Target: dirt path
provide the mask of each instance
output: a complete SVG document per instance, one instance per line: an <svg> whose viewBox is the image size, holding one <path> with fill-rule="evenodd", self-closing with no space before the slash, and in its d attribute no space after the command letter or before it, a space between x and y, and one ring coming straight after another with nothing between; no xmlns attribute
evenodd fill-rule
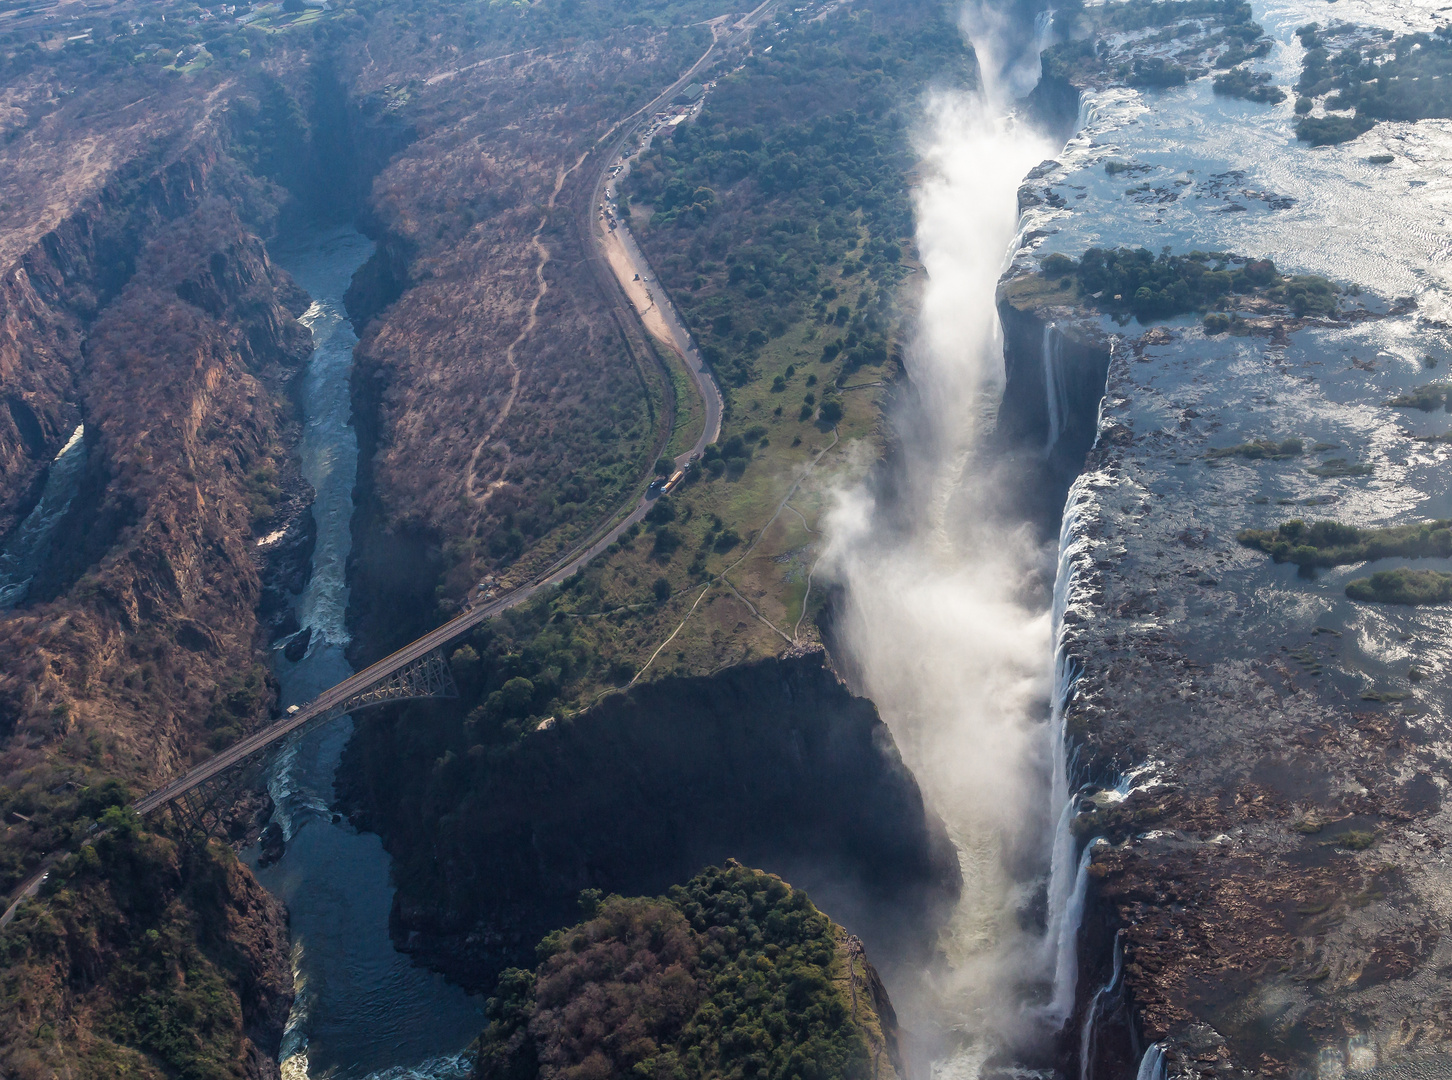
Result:
<svg viewBox="0 0 1452 1080"><path fill-rule="evenodd" d="M701 594L674 630L656 649L626 687L633 687L659 655L679 633L714 584L723 583L747 606L755 617L790 645L795 643L795 635L800 626L800 618L791 637L759 613L756 607L739 592L728 576L751 555L758 543L786 507L801 515L788 505L800 486L813 472L824 456L838 444L839 436L834 427L832 442L818 453L802 470L768 521L758 532L742 555L716 577L706 583Z"/></svg>
<svg viewBox="0 0 1452 1080"><path fill-rule="evenodd" d="M509 444L503 442L504 460L497 471L495 478L486 485L482 493L478 489L477 467L480 455L493 439L510 415L518 396L522 371L515 358L517 348L538 325L538 309L549 288L544 269L550 258L549 250L540 237L566 180L588 158L588 151L580 157L570 169L559 171L544 213L530 241L539 257L535 268L536 290L524 327L506 349L505 360L511 371L510 391L499 414L473 451L466 478L466 493L482 506L505 483L504 476L513 460Z"/></svg>

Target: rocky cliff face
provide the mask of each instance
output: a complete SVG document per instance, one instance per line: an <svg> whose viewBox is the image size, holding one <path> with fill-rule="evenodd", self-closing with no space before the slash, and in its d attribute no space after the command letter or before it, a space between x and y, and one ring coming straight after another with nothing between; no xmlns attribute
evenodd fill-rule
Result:
<svg viewBox="0 0 1452 1080"><path fill-rule="evenodd" d="M55 868L41 904L27 907L4 933L6 967L0 985L7 1007L0 1016L0 1068L19 1079L63 1075L214 1076L277 1080L276 1059L293 995L285 911L221 843L177 842L122 827Z"/></svg>
<svg viewBox="0 0 1452 1080"><path fill-rule="evenodd" d="M999 409L996 433L1005 452L1033 459L1033 490L1020 496L1021 510L1033 519L1045 522L1052 532L1070 484L1079 475L1097 432L1096 416L1111 358L1111 342L1099 328L1075 318L1072 306L1064 304L1051 283L1035 278L1006 281L999 290L998 309L1004 336L1005 386Z"/></svg>
<svg viewBox="0 0 1452 1080"><path fill-rule="evenodd" d="M0 514L11 524L28 512L53 453L83 420L86 454L74 496L35 562L23 603L0 618L0 793L7 819L2 875L7 889L28 873L43 853L73 846L101 811L182 768L267 717L272 700L256 615L266 573L296 576L306 544L288 546L292 558L264 557L257 540L266 533L296 531L310 497L288 454L296 431L287 391L311 345L294 316L301 297L233 207L254 207L269 194L230 159L214 116L178 135L168 114L156 120L165 137L118 165L16 258L5 272L0 341ZM182 849L157 887L167 915L148 924L156 897L108 894L106 882L82 886L63 933L16 930L29 944L24 979L70 968L65 955L94 946L106 957L85 962L82 984L55 983L31 1002L38 1024L6 1032L3 1050L20 1075L54 1056L57 1071L139 1049L181 1068L178 1046L157 1046L142 1009L108 1021L121 996L163 993L164 972L141 964L131 986L110 979L140 925L205 943L219 1016L199 1041L228 1070L268 1076L290 993L286 933L280 912L235 860L214 874ZM63 1050L52 1054L46 1033L64 1029ZM46 897L34 919L58 917Z"/></svg>
<svg viewBox="0 0 1452 1080"><path fill-rule="evenodd" d="M362 723L344 762L346 798L360 822L380 832L396 860L399 884L393 925L399 944L468 985L488 987L501 967L521 962L541 934L570 920L578 892L589 887L631 895L658 893L731 856L767 869L806 889L872 946L878 959L921 960L932 952L935 930L959 888L956 855L869 701L853 697L815 654L738 666L710 678L663 680L608 699L574 719L554 721L504 752L469 747L463 717L446 718L415 709Z"/></svg>
<svg viewBox="0 0 1452 1080"><path fill-rule="evenodd" d="M591 201L612 125L666 86L705 49L710 39L694 30L664 33L638 26L596 30L558 51L438 71L392 41L371 46L380 64L359 65L354 93L404 114L418 137L377 178L366 210L378 252L355 279L347 300L362 340L355 354L354 402L361 448L351 616L356 661L370 660L440 621L486 573L513 566L519 575L542 569L608 515L654 462L656 407L643 381L659 375L637 369L588 262L593 256L579 227L593 218ZM395 102L395 88L413 79L418 85L407 102Z"/></svg>

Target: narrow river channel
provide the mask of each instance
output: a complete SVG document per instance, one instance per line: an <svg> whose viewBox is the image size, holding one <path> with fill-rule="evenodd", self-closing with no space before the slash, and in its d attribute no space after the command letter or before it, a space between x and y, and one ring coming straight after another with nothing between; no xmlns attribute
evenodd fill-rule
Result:
<svg viewBox="0 0 1452 1080"><path fill-rule="evenodd" d="M460 1053L483 1027L482 1003L395 951L387 930L393 894L390 859L376 834L359 832L332 815L333 777L353 724L346 717L313 732L278 756L268 783L287 842L284 856L272 866L260 866L256 847L245 854L263 884L288 906L297 994L282 1052L285 1079L326 1076L340 1080L456 1077L468 1072ZM349 383L355 337L341 301L353 273L371 255L373 243L350 227L301 234L271 254L314 299L302 320L312 331L315 346L300 393L305 427L299 448L303 473L314 488L317 537L311 578L297 605L300 624L314 631L307 654L295 664L274 653L283 706L304 703L353 672L343 652L348 640L344 618L348 597L345 575L358 449L351 418Z"/></svg>

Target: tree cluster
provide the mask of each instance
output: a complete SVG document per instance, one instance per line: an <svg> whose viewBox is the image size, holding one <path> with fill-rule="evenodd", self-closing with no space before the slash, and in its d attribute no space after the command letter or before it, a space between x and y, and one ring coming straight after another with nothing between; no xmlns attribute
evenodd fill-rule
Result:
<svg viewBox="0 0 1452 1080"><path fill-rule="evenodd" d="M803 894L771 875L730 863L724 868L710 868L661 899L600 898L597 890L581 895L588 921L548 935L537 949L541 961L536 971L506 970L486 1008L490 1023L479 1044L477 1075L486 1080L529 1080L544 1076L602 1077L632 1075L645 1080L680 1080L706 1076L735 1080L830 1080L865 1077L872 1071L866 1040L841 987L833 981L839 967L834 926Z"/></svg>
<svg viewBox="0 0 1452 1080"><path fill-rule="evenodd" d="M907 178L913 161L907 135L910 107L930 75L963 68L964 52L956 33L927 5L917 2L829 16L826 20L792 23L767 54L759 49L742 70L719 81L697 121L678 125L637 162L626 191L630 199L653 210L641 241L699 340L703 354L726 386L741 386L756 376L754 361L765 343L811 313L824 317L837 292L827 281L838 274L879 283L895 281L912 218Z"/></svg>
<svg viewBox="0 0 1452 1080"><path fill-rule="evenodd" d="M1297 137L1316 145L1346 142L1371 129L1378 120L1414 120L1452 117L1452 27L1440 27L1436 32L1405 35L1389 41L1353 42L1333 53L1327 35L1312 23L1298 31L1307 49L1297 90L1306 100L1328 94L1327 107L1336 110L1355 109L1354 116L1303 117L1297 124Z"/></svg>
<svg viewBox="0 0 1452 1080"><path fill-rule="evenodd" d="M1042 263L1044 275L1070 279L1103 310L1127 318L1132 316L1143 322L1227 307L1233 296L1259 294L1291 308L1299 316L1312 313L1329 314L1337 309L1336 291L1326 279L1309 276L1284 277L1270 260L1249 260L1219 253L1193 252L1182 256L1163 252L1157 256L1145 249L1117 249L1089 248L1077 262L1061 254L1049 255Z"/></svg>

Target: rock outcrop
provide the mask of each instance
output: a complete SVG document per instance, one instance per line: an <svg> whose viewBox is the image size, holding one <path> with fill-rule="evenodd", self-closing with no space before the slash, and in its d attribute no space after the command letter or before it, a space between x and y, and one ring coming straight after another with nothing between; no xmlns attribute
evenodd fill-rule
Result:
<svg viewBox="0 0 1452 1080"><path fill-rule="evenodd" d="M505 751L470 748L464 720L413 708L361 723L343 764L346 799L359 822L381 833L398 866L394 929L399 945L469 986L489 987L499 969L526 959L540 934L569 921L582 888L633 895L658 893L731 856L767 869L810 891L884 960L922 960L932 953L936 928L959 893L957 856L869 701L851 696L817 653L732 667L714 677L666 679L613 696L574 718L554 721Z"/></svg>

